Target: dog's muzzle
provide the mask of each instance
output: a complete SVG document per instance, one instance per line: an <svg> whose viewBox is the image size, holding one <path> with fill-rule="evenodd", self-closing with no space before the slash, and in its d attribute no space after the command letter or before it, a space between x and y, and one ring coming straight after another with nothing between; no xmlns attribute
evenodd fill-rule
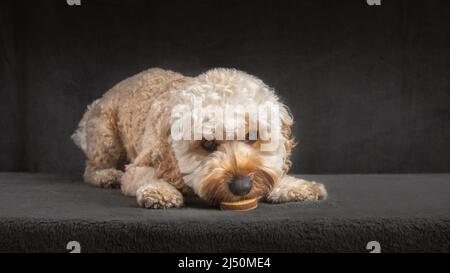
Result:
<svg viewBox="0 0 450 273"><path fill-rule="evenodd" d="M247 194L251 191L253 183L251 179L248 177L235 177L230 181L228 185L231 192L232 193L237 196L243 196Z"/></svg>

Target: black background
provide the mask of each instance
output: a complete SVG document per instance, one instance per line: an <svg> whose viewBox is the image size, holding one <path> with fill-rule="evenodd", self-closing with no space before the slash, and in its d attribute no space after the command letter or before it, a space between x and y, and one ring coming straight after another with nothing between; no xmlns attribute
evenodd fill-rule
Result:
<svg viewBox="0 0 450 273"><path fill-rule="evenodd" d="M220 1L179 0L161 1L106 1L82 0L82 6L68 6L65 0L51 1L0 1L0 171L22 171L68 173L81 173L84 159L80 150L71 142L70 137L87 105L119 81L144 69L157 66L194 76L213 67L234 67L256 75L275 88L292 111L296 120L295 131L299 144L293 155L293 172L314 173L441 172L450 172L450 1L382 0L382 6L368 6L365 0L257 1L234 0Z"/></svg>

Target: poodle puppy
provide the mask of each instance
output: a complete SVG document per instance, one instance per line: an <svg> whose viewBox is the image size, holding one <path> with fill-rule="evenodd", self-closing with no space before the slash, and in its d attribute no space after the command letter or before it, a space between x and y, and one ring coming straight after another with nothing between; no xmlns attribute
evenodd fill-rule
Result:
<svg viewBox="0 0 450 273"><path fill-rule="evenodd" d="M297 178L287 174L292 163L289 159L294 142L291 132L293 120L286 106L281 103L273 90L257 78L241 71L222 68L212 69L196 77L189 77L167 70L152 68L124 80L113 87L100 98L89 105L72 138L83 151L87 157L84 175L85 182L101 187L120 187L124 195L135 196L139 205L146 208L162 208L179 207L183 205L184 196L196 195L213 203L226 201L231 202L252 198L274 203L321 200L326 198L327 192L322 184ZM270 122L267 114L257 119L258 126L253 126L253 114L246 109L255 109L269 102L277 111L270 115ZM223 114L220 109L232 106L244 108L244 115ZM202 107L215 107L213 111L196 112L199 100ZM181 136L174 136L174 132L178 132L183 128ZM189 125L194 128L194 133L190 130ZM236 121L239 115L241 122Z"/></svg>

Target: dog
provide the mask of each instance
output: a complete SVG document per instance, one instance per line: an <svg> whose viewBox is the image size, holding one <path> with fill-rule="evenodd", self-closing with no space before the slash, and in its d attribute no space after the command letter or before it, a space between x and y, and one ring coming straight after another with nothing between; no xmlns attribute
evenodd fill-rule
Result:
<svg viewBox="0 0 450 273"><path fill-rule="evenodd" d="M145 208L177 208L183 206L185 197L195 195L214 204L220 202L232 202L253 198L272 203L280 203L296 201L313 201L326 199L327 193L324 184L303 180L287 174L291 164L289 158L295 143L291 130L293 119L288 109L279 99L272 89L256 77L235 69L216 68L192 78L172 71L157 68L151 68L124 80L115 85L100 98L89 105L72 137L73 141L82 149L87 159L83 177L86 182L96 186L107 188L120 187L123 194L136 197L138 205ZM216 126L209 120L197 115L204 123L200 130L200 138L194 139L174 138L172 134L173 127L178 120L174 118L173 111L178 105L192 106L195 99L201 99L203 106L220 106L240 105L246 107L250 105L259 106L268 102L277 107L279 114L270 118L275 122L270 130L279 141L271 149L260 149L268 140L259 139L263 125L256 127L256 132L247 128L240 131L245 133L244 139L223 139L223 135L207 137L203 129ZM250 114L245 114L244 123L248 128ZM249 138L250 132L254 139Z"/></svg>

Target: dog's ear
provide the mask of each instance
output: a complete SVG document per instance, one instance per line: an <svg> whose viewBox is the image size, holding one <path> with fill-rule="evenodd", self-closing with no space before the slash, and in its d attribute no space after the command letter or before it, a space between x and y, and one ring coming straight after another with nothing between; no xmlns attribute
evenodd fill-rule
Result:
<svg viewBox="0 0 450 273"><path fill-rule="evenodd" d="M182 192L187 194L190 191L185 184L178 166L178 163L171 146L169 142L170 130L170 115L169 108L158 104L151 109L147 118L143 137L142 152L138 155L133 164L135 166L152 166L155 170L156 177L169 183Z"/></svg>
<svg viewBox="0 0 450 273"><path fill-rule="evenodd" d="M292 135L292 130L291 128L293 124L293 118L289 110L286 105L281 105L280 109L281 129L282 140L284 144L285 151L285 155L283 168L283 172L286 173L288 172L292 164L290 158L292 150L296 144L294 137Z"/></svg>
<svg viewBox="0 0 450 273"><path fill-rule="evenodd" d="M191 194L191 189L185 185L181 172L179 168L178 161L169 142L170 132L170 114L168 112L160 116L159 121L158 132L158 147L154 150L158 152L155 156L153 164L155 166L156 172L157 177L169 183L179 190L184 194Z"/></svg>
<svg viewBox="0 0 450 273"><path fill-rule="evenodd" d="M178 164L177 160L172 150L171 146L166 139L161 139L160 144L158 148L158 154L154 162L157 177L169 183L179 190L183 191L185 187L181 173Z"/></svg>

